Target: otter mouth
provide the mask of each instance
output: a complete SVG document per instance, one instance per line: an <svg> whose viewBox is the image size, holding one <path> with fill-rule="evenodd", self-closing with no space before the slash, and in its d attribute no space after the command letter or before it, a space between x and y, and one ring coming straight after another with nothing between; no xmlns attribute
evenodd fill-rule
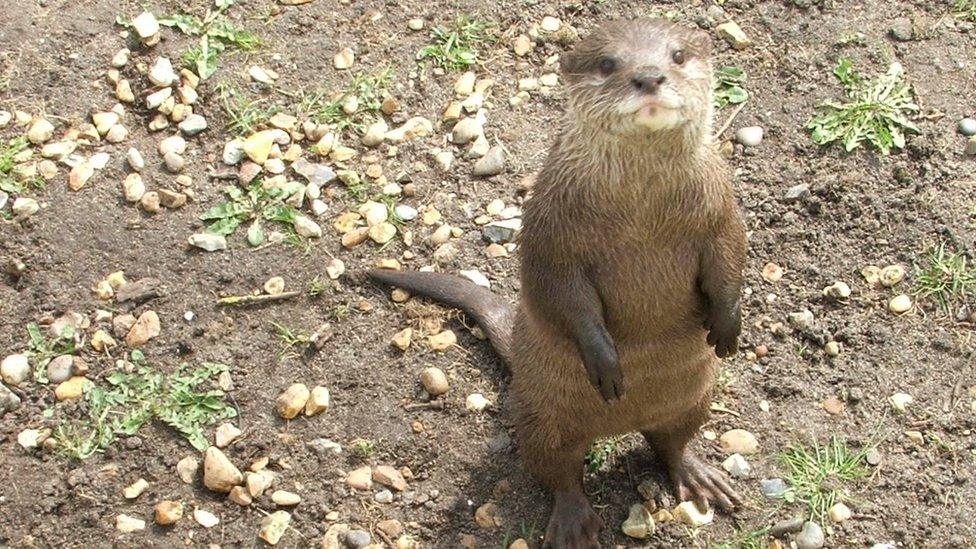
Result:
<svg viewBox="0 0 976 549"><path fill-rule="evenodd" d="M675 128L683 123L684 119L681 109L684 103L678 98L649 97L642 100L625 114L632 116L635 123L642 128L652 131Z"/></svg>

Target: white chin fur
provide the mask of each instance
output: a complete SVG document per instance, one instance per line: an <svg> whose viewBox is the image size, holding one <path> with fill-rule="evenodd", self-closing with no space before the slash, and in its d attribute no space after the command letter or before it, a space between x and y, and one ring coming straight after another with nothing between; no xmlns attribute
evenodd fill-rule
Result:
<svg viewBox="0 0 976 549"><path fill-rule="evenodd" d="M646 107L639 110L635 115L634 121L639 126L651 131L656 131L675 128L681 125L684 120L680 111L675 109L656 107Z"/></svg>

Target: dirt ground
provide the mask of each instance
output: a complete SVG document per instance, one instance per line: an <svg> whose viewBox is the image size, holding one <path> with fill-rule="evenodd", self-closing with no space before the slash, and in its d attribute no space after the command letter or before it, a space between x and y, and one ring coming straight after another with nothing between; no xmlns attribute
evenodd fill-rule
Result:
<svg viewBox="0 0 976 549"><path fill-rule="evenodd" d="M547 41L522 59L512 54L512 38L552 14L583 33L608 18L656 14L711 28L709 2L408 1L403 3L319 0L275 11L272 0L245 0L230 9L230 18L265 41L255 52L224 55L217 74L202 86L200 107L211 128L190 141L186 172L194 181L195 200L180 209L146 215L121 197L125 150L134 145L147 156L146 181L163 186L174 177L162 169L144 107L127 112L128 141L102 147L113 159L80 193L67 190L65 170L44 188L28 193L46 206L25 223L0 223L0 259L25 263L24 276L5 275L0 286L0 349L5 355L26 350L26 325L73 310L94 317L95 309L159 313L163 333L144 348L147 358L167 372L183 361L228 363L234 384L229 393L245 435L225 450L238 465L268 455L280 487L302 495L280 547L316 546L332 522L373 530L380 520L397 519L423 547L458 547L474 538L478 547L504 547L521 536L537 547L548 517L549 497L520 467L505 406L507 377L500 361L450 313L443 316L459 337L458 346L438 354L419 341L402 353L389 340L408 320L386 292L363 281L361 273L382 258L399 258L408 269L432 264L431 228L414 221L415 245L342 247L330 219L359 205L341 186L327 200L323 237L305 249L281 245L250 249L238 230L226 251L206 254L185 244L189 234L203 230L198 215L218 203L224 182L208 179L229 136L214 90L219 81L285 106L288 98L250 82L246 69L254 64L276 70L281 90L341 89L350 75L332 68L333 54L348 45L356 51L355 71L392 67L391 94L401 103L390 127L416 115L435 121L435 133L403 144L392 158L379 148L387 177L407 172L418 193L400 200L415 207L436 206L450 225L464 229L447 272L475 268L488 276L496 293L517 296L517 257L488 259L475 218L493 198L520 204L520 180L540 167L564 106L561 89L516 108L508 105L520 78L552 72L545 60L565 48ZM671 521L644 543L625 537L619 528L646 477L663 486L658 503L676 503L652 457L635 436L621 440L604 470L589 474L585 484L603 520L602 546L742 547L741 535L803 513L801 505L763 498L758 481L785 475L778 457L788 445L839 436L856 448L874 444L883 459L850 487L854 518L834 527L826 546L976 547L972 388L975 384L973 326L925 299L903 316L888 312L888 300L897 293L912 293L914 269L939 242L971 255L976 240L976 170L955 127L960 118L976 114L976 28L949 15L950 1L728 0L716 3L752 37L753 46L738 52L716 38L716 64L745 68L751 97L722 139L749 124L766 129L760 147L733 146L734 185L750 230L742 353L725 361L715 401L730 412L717 412L703 429L718 434L741 427L759 439L750 477L734 482L749 504L695 531ZM155 423L82 463L17 445L21 430L54 426L41 412L56 403L51 388L29 382L15 389L23 404L0 418L0 547L261 546L259 523L275 506L265 495L246 509L176 475L176 462L197 452L173 431ZM115 53L126 44L115 16L204 11L207 1L8 0L0 16L0 109L48 115L61 131L116 103L104 76ZM427 28L449 24L459 12L490 21L503 38L484 49L482 73L495 79L486 131L509 151L508 172L490 179L475 178L462 154L448 173L437 169L429 149L445 144L439 116L451 98L456 74L420 76L414 54L429 41ZM921 103L920 133L889 157L814 145L804 124L820 101L842 93L831 72L842 55L873 76L899 60ZM307 295L262 306L230 309L215 305L215 296L252 293L271 276L283 276L288 289L304 289L334 256L345 262L346 274L315 297ZM365 463L409 468L415 477L391 505L347 487L342 474ZM333 403L323 416L285 421L274 412L274 398L292 382L328 385ZM140 305L105 303L92 294L97 282L118 269L129 279L160 278L162 295ZM271 322L310 332L329 321L334 334L318 352L277 359L282 344ZM206 530L186 516L175 528L152 525L152 505L165 498L218 514L221 524ZM440 407L409 407L429 399L417 378L430 365L447 371L451 386ZM860 274L863 266L901 264L910 272L902 288L873 289ZM157 54L178 59L191 40L167 28L154 51L133 50L133 61L149 62ZM111 370L121 351L101 356L88 347L83 352L96 384ZM483 530L474 521L474 510L490 500L498 504L502 526ZM888 31L899 16L913 18L915 38L896 42ZM145 531L123 534L114 528L118 513L146 519ZM701 437L693 444L716 466L725 458L717 441ZM823 297L821 289L839 280L851 285L852 297L840 302ZM493 403L484 414L465 411L465 396L481 392ZM786 317L805 308L813 312L813 328L791 330ZM307 443L321 437L342 443L342 455L319 454ZM894 413L887 397L902 391L915 399L904 414ZM783 266L786 275L774 285L760 276L767 261ZM140 477L150 484L136 500L123 499L122 489ZM829 415L820 404L832 395L846 401L843 413ZM795 201L783 198L788 188L808 183L810 195ZM349 450L358 438L373 442L367 456ZM841 355L830 358L822 348L830 340L842 343ZM423 32L408 31L407 21L420 16L428 24ZM12 124L0 132L4 140L24 133ZM926 443L917 445L904 431L922 431ZM507 479L513 489L500 498L496 486ZM757 346L767 347L767 356L749 361ZM715 116L721 125L733 110L726 107ZM861 41L841 40L855 31L864 34Z"/></svg>

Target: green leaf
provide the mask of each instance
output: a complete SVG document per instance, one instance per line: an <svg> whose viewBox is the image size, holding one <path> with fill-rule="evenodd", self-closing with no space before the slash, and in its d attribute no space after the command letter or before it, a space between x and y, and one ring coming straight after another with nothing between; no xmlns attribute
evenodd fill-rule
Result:
<svg viewBox="0 0 976 549"><path fill-rule="evenodd" d="M30 345L32 349L40 351L47 348L47 342L41 333L39 326L33 323L29 323L27 326L27 330L30 338Z"/></svg>
<svg viewBox="0 0 976 549"><path fill-rule="evenodd" d="M203 32L204 24L199 18L189 14L177 14L157 19L160 25L168 27L175 27L185 34L193 36L199 35Z"/></svg>
<svg viewBox="0 0 976 549"><path fill-rule="evenodd" d="M265 235L261 225L260 218L256 218L251 224L247 232L247 239L249 244L253 247L255 247L263 243L265 239Z"/></svg>
<svg viewBox="0 0 976 549"><path fill-rule="evenodd" d="M235 217L248 213L249 209L238 202L225 202L208 210L199 216L199 219L206 221L211 220L223 219Z"/></svg>
<svg viewBox="0 0 976 549"><path fill-rule="evenodd" d="M283 204L276 204L264 209L262 212L263 217L267 220L288 223L293 223L297 214L297 212L294 207Z"/></svg>
<svg viewBox="0 0 976 549"><path fill-rule="evenodd" d="M206 230L211 233L226 236L232 234L243 220L238 217L228 217L219 220L207 226Z"/></svg>

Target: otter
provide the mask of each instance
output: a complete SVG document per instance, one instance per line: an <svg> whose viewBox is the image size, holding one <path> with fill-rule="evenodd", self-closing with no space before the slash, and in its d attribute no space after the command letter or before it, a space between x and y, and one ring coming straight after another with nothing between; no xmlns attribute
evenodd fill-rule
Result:
<svg viewBox="0 0 976 549"><path fill-rule="evenodd" d="M595 439L639 430L665 467L680 499L730 510L742 502L721 472L697 459L687 445L708 417L715 362L736 352L741 323L739 298L746 252L746 229L729 181L729 171L711 136L712 100L711 41L706 34L662 20L640 19L605 23L562 56L560 64L569 99L568 113L524 207L523 230L519 238L521 292L518 306L462 278L436 273L371 270L371 278L462 309L477 321L510 369L516 439L525 468L554 493L553 508L544 539L544 547L594 547L603 523L586 498L583 488L584 455Z"/></svg>

